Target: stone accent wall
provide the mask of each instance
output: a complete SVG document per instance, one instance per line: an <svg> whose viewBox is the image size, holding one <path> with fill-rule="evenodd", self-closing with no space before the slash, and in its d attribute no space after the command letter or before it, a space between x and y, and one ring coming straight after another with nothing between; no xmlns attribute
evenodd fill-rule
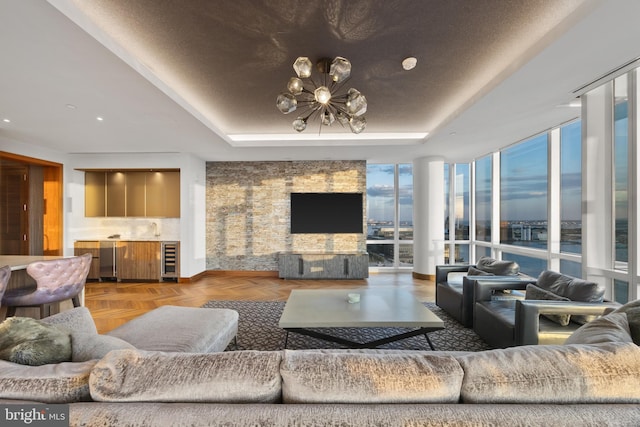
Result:
<svg viewBox="0 0 640 427"><path fill-rule="evenodd" d="M285 251L366 251L366 234L290 234L290 192L360 192L366 195L366 161L281 161L277 162L207 162L206 200L207 270L278 271L278 253ZM363 205L363 230L366 230L366 201Z"/></svg>

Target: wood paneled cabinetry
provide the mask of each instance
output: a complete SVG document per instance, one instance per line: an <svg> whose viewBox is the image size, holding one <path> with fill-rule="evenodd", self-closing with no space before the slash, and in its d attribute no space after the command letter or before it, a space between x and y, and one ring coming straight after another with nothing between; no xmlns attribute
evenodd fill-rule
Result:
<svg viewBox="0 0 640 427"><path fill-rule="evenodd" d="M97 280L110 280L159 281L169 279L177 279L179 275L179 242L145 241L107 241L111 245L115 245L115 260L113 256L104 259L108 264L108 268L101 271L101 241L76 241L74 245L74 254L78 256L87 253L91 253L93 257L88 279ZM110 271L107 277L101 273L106 270ZM115 271L115 275L110 273ZM164 269L162 264L164 261Z"/></svg>
<svg viewBox="0 0 640 427"><path fill-rule="evenodd" d="M92 253L92 261L91 265L87 279L94 280L100 280L100 246L99 241L76 241L74 247L74 256L80 256L86 253Z"/></svg>
<svg viewBox="0 0 640 427"><path fill-rule="evenodd" d="M180 170L143 171L133 170L125 170L123 171L85 171L85 217L180 217Z"/></svg>
<svg viewBox="0 0 640 427"><path fill-rule="evenodd" d="M118 280L160 280L160 242L155 241L151 242L143 241L120 241L116 251L116 268Z"/></svg>

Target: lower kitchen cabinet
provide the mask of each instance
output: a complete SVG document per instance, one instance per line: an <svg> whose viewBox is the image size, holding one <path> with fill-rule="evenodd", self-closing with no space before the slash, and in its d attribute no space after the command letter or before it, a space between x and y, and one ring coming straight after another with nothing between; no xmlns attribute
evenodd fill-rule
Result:
<svg viewBox="0 0 640 427"><path fill-rule="evenodd" d="M80 256L86 253L92 253L92 261L90 269L87 278L89 280L100 280L100 241L76 241L74 247L74 256Z"/></svg>
<svg viewBox="0 0 640 427"><path fill-rule="evenodd" d="M159 281L167 279L176 279L179 275L179 269L178 254L179 242L109 240L99 241L76 241L74 245L74 254L78 256L87 253L91 253L93 258L88 278L90 280L106 280ZM161 266L164 261L164 268Z"/></svg>
<svg viewBox="0 0 640 427"><path fill-rule="evenodd" d="M160 269L161 243L158 241L119 241L116 253L116 272L118 280L160 280Z"/></svg>

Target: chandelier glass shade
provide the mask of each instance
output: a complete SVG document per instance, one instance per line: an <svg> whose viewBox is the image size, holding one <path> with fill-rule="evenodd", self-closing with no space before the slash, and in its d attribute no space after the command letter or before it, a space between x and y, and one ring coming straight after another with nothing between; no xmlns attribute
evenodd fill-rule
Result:
<svg viewBox="0 0 640 427"><path fill-rule="evenodd" d="M310 119L319 119L321 132L322 125L331 126L336 120L343 126L348 126L353 133L358 134L362 132L366 126L365 114L367 109L367 100L358 90L351 88L346 91L342 90L345 82L349 79L351 72L351 62L347 59L339 56L332 60L324 58L316 63L319 76L316 80L312 76L312 62L306 57L298 57L292 66L298 77L291 77L287 84L287 91L278 95L276 103L277 108L285 115L298 111L297 117L293 122L293 128L300 133L305 130Z"/></svg>

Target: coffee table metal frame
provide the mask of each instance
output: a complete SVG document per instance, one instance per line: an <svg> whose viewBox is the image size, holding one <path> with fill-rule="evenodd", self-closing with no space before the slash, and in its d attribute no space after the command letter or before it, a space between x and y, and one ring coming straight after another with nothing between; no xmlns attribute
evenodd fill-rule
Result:
<svg viewBox="0 0 640 427"><path fill-rule="evenodd" d="M288 333L292 332L340 344L350 348L360 349L365 348L375 348L382 345L419 335L424 335L431 349L435 349L427 333L443 329L445 323L407 291L395 289L345 289L341 290L315 289L313 290L293 290L285 306L279 324L286 332L285 349L288 343ZM375 327L417 328L409 331L362 343L331 335L318 331L319 328L354 327L358 328ZM360 293L360 302L352 304L348 302L348 293Z"/></svg>

